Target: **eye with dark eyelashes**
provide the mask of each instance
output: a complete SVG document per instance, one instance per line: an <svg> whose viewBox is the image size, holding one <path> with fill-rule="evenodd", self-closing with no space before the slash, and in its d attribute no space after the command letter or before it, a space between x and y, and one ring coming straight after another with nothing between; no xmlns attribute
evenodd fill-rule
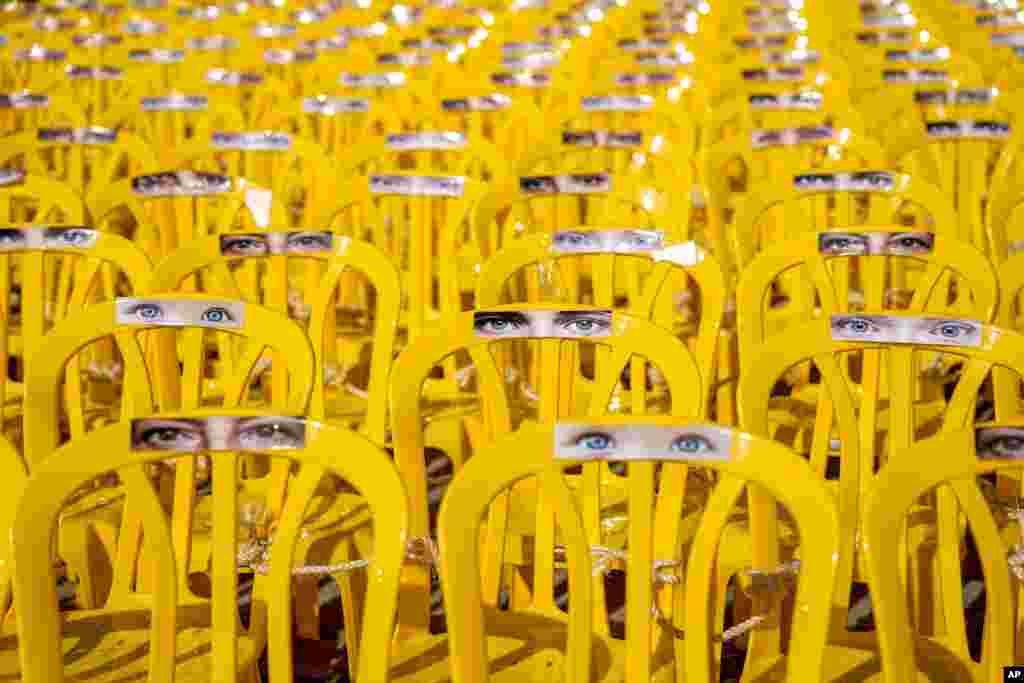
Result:
<svg viewBox="0 0 1024 683"><path fill-rule="evenodd" d="M557 315L554 320L555 325L566 332L571 336L581 337L598 335L610 329L611 323L610 313L570 312L562 312Z"/></svg>
<svg viewBox="0 0 1024 683"><path fill-rule="evenodd" d="M153 450L184 451L200 451L204 441L202 430L176 426L158 425L143 430L138 436L137 442Z"/></svg>
<svg viewBox="0 0 1024 683"><path fill-rule="evenodd" d="M833 321L832 326L834 330L851 334L865 336L879 333L882 329L875 322L869 319L860 317L843 317Z"/></svg>
<svg viewBox="0 0 1024 683"><path fill-rule="evenodd" d="M83 229L69 229L63 230L46 231L45 238L48 241L54 241L68 246L79 247L87 245L93 238L94 234L92 231Z"/></svg>
<svg viewBox="0 0 1024 683"><path fill-rule="evenodd" d="M164 317L164 310L159 304L150 302L142 302L132 306L125 312L128 316L132 316L136 317L144 322L160 322Z"/></svg>
<svg viewBox="0 0 1024 683"><path fill-rule="evenodd" d="M19 244L24 243L26 239L24 232L20 230L12 229L0 229L0 246L9 247Z"/></svg>
<svg viewBox="0 0 1024 683"><path fill-rule="evenodd" d="M957 339L966 337L974 333L977 329L975 326L954 320L940 322L931 328L927 333L945 339Z"/></svg>
<svg viewBox="0 0 1024 683"><path fill-rule="evenodd" d="M225 307L215 306L204 311L201 316L201 320L204 322L216 324L223 324L229 322L234 322L235 318Z"/></svg>
<svg viewBox="0 0 1024 683"><path fill-rule="evenodd" d="M499 336L511 334L529 326L529 319L521 313L515 312L498 312L494 313L478 313L474 315L474 329L477 333L488 336Z"/></svg>
<svg viewBox="0 0 1024 683"><path fill-rule="evenodd" d="M224 236L222 239L222 252L226 255L262 255L267 253L268 248L265 236L261 235L241 235L237 236Z"/></svg>
<svg viewBox="0 0 1024 683"><path fill-rule="evenodd" d="M1007 458L1024 456L1024 431L1016 431L1008 433L1002 433L992 430L980 430L976 447L977 455L985 457Z"/></svg>
<svg viewBox="0 0 1024 683"><path fill-rule="evenodd" d="M308 252L329 250L332 245L332 235L329 233L309 232L290 234L287 239L287 247L289 251L295 251Z"/></svg>
<svg viewBox="0 0 1024 683"><path fill-rule="evenodd" d="M891 253L900 253L905 254L926 253L932 250L932 235L923 235L915 233L903 233L890 236L886 242L887 250Z"/></svg>
<svg viewBox="0 0 1024 683"><path fill-rule="evenodd" d="M714 444L704 436L694 433L681 435L675 438L671 443L669 447L670 452L679 453L687 455L700 455L716 451Z"/></svg>
<svg viewBox="0 0 1024 683"><path fill-rule="evenodd" d="M616 440L609 434L595 431L581 434L574 439L570 445L592 452L607 452L613 450L617 445Z"/></svg>
<svg viewBox="0 0 1024 683"><path fill-rule="evenodd" d="M821 251L826 254L847 255L855 255L867 253L867 241L863 236L846 234L832 234L820 236Z"/></svg>
<svg viewBox="0 0 1024 683"><path fill-rule="evenodd" d="M250 450L293 448L301 446L304 440L304 430L302 424L289 421L268 421L261 419L250 423L240 425L238 432L238 444L241 449Z"/></svg>
<svg viewBox="0 0 1024 683"><path fill-rule="evenodd" d="M598 246L599 241L596 235L575 231L562 231L555 234L553 240L553 244L559 248L569 250L578 250Z"/></svg>

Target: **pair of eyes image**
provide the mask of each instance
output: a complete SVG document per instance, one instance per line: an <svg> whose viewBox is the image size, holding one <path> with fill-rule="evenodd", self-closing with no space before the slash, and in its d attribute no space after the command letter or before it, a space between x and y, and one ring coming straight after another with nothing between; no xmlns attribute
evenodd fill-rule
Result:
<svg viewBox="0 0 1024 683"><path fill-rule="evenodd" d="M82 228L51 228L43 230L42 246L88 247L94 240L97 235L94 231ZM0 249L9 250L27 246L29 241L28 231L16 229L0 229Z"/></svg>
<svg viewBox="0 0 1024 683"><path fill-rule="evenodd" d="M955 341L964 341L980 332L978 325L967 321L928 318L912 319L905 319L886 316L850 316L833 316L831 324L833 332L845 337L862 337L866 338L899 337L909 336L910 340L925 344Z"/></svg>
<svg viewBox="0 0 1024 683"><path fill-rule="evenodd" d="M605 456L618 454L629 455L632 448L649 452L653 450L649 443L640 446L629 428L599 428L595 427L569 434L559 443L560 447L573 449L577 454L585 456ZM718 453L718 448L714 442L701 433L693 431L682 431L675 434L669 434L663 439L664 443L658 445L667 454L677 454L687 456L705 456Z"/></svg>
<svg viewBox="0 0 1024 683"><path fill-rule="evenodd" d="M606 335L611 329L612 316L610 311L501 311L497 312L478 312L474 314L474 329L477 335L488 337L575 337L579 338Z"/></svg>
<svg viewBox="0 0 1024 683"><path fill-rule="evenodd" d="M131 304L119 309L119 313L122 318L131 319L147 324L159 324L163 322L180 322L172 317L170 307L160 302L142 301ZM196 318L199 322L214 325L226 325L238 323L239 321L235 314L226 306L197 302L196 305L200 307L199 314Z"/></svg>
<svg viewBox="0 0 1024 683"><path fill-rule="evenodd" d="M819 235L819 252L828 255L855 255L875 253L881 253L897 255L906 255L930 253L935 242L932 234L908 232L909 233L875 233L869 234L827 233Z"/></svg>
<svg viewBox="0 0 1024 683"><path fill-rule="evenodd" d="M662 233L656 231L626 230L621 231L562 231L555 233L551 243L557 249L567 251L605 250L614 251L650 250L660 248L663 242Z"/></svg>
<svg viewBox="0 0 1024 683"><path fill-rule="evenodd" d="M240 234L236 235L226 234L221 237L221 248L222 254L232 256L259 256L275 253L301 254L328 251L332 248L333 236L330 232L308 232L286 233L272 236L268 234ZM283 239L283 245L278 244L277 236Z"/></svg>
<svg viewBox="0 0 1024 683"><path fill-rule="evenodd" d="M978 457L982 459L1013 459L1024 458L1024 427L983 427L976 430L976 452Z"/></svg>
<svg viewBox="0 0 1024 683"><path fill-rule="evenodd" d="M133 421L132 443L135 450L155 450L185 452L197 452L205 450L235 450L256 451L301 448L305 443L305 424L296 418L278 417L226 417L203 419L173 419L149 418Z"/></svg>

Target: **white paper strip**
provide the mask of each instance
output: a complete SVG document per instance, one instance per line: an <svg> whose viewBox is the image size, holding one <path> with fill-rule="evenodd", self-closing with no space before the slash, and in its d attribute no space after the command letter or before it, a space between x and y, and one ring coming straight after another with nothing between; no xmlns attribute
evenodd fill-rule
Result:
<svg viewBox="0 0 1024 683"><path fill-rule="evenodd" d="M0 252L4 252L31 249L42 249L61 250L65 249L80 250L86 250L94 248L98 238L99 232L78 226L58 226L46 228L0 228Z"/></svg>
<svg viewBox="0 0 1024 683"><path fill-rule="evenodd" d="M818 234L819 253L829 256L848 256L881 255L909 256L931 254L934 248L934 237L932 233L917 231L893 232L866 231L858 232L848 232L831 231Z"/></svg>
<svg viewBox="0 0 1024 683"><path fill-rule="evenodd" d="M561 311L541 310L505 311L475 311L473 316L475 336L491 338L593 338L606 337L612 335L612 310L573 310Z"/></svg>
<svg viewBox="0 0 1024 683"><path fill-rule="evenodd" d="M117 298L115 302L115 323L121 325L160 326L178 327L183 326L196 326L229 329L240 329L244 324L246 303L239 301L217 301L163 300L139 298Z"/></svg>
<svg viewBox="0 0 1024 683"><path fill-rule="evenodd" d="M461 197L464 193L465 183L465 176L425 176L403 175L371 175L369 179L371 193L378 194L421 196Z"/></svg>
<svg viewBox="0 0 1024 683"><path fill-rule="evenodd" d="M289 416L209 416L200 418L167 416L136 418L131 423L131 451L151 451L196 453L207 451L231 451L254 452L301 449L305 447L307 426L304 418Z"/></svg>
<svg viewBox="0 0 1024 683"><path fill-rule="evenodd" d="M520 177L520 191L525 194L579 194L606 193L612 190L611 177L606 173L593 173L589 174L575 174Z"/></svg>
<svg viewBox="0 0 1024 683"><path fill-rule="evenodd" d="M898 344L920 344L961 347L978 347L981 343L982 323L975 320L932 317L902 317L866 314L832 314L830 326L833 340L843 341L891 343Z"/></svg>
<svg viewBox="0 0 1024 683"><path fill-rule="evenodd" d="M733 451L732 432L728 428L707 424L654 425L650 424L595 424L580 422L560 422L555 425L553 451L556 460L640 461L655 460L690 462L713 461L720 462L729 460Z"/></svg>

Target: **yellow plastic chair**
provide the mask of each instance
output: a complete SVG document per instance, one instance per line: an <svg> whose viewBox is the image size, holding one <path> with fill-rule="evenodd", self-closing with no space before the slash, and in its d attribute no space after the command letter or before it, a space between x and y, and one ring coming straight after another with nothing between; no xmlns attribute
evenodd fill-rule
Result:
<svg viewBox="0 0 1024 683"><path fill-rule="evenodd" d="M0 506L0 524L5 531L0 542L0 559L4 560L0 574L0 616L6 621L13 607L12 594L12 559L13 549L10 544L10 530L15 518L16 510L28 479L28 475L24 462L13 445L5 439L0 438L0 465L7 488L7 494Z"/></svg>
<svg viewBox="0 0 1024 683"><path fill-rule="evenodd" d="M36 175L30 175L15 169L0 170L0 215L6 215L9 222L21 223L85 225L85 206L82 200L72 187L59 181Z"/></svg>
<svg viewBox="0 0 1024 683"><path fill-rule="evenodd" d="M298 469L275 532L266 577L255 577L249 628L242 627L238 615L238 572L236 554L240 508L236 496L240 458L239 451L208 451L215 473L212 496L216 503L212 532L220 552L214 554L209 598L198 597L189 587L187 573L179 560L189 539L173 533L178 514L167 515L145 469L167 459L191 459L186 455L141 442L142 450L133 450L133 423L122 421L65 447L38 467L26 491L32 504L19 506L14 526L15 593L23 614L18 621L17 662L12 647L6 648L4 669L29 681L56 681L69 674L100 676L114 665L122 675L130 671L166 679L183 675L220 680L258 680L257 661L265 644L268 649L270 679L288 682L294 678L291 578L295 564L303 561L295 553L305 515L320 481L330 474L345 479L362 494L373 515L375 538L358 665L359 680L386 680L399 577L407 533L407 504L400 480L384 454L362 438L329 426L299 419L286 426L303 428L298 447L268 451L275 460ZM50 545L37 542L40 537L55 533L62 505L82 485L110 470L121 476L146 528L143 566L119 568L114 591L102 609L76 612L63 619L57 609ZM138 537L122 540L118 551L128 556L141 545ZM161 416L175 419L208 417L211 413L186 412ZM148 589L133 586L138 573L147 578ZM260 413L234 412L232 418L259 417ZM249 441L254 446L276 443L265 438ZM78 645L70 658L68 648ZM358 456L340 458L340 453Z"/></svg>
<svg viewBox="0 0 1024 683"><path fill-rule="evenodd" d="M18 89L5 93L0 98L0 129L5 135L52 125L70 125L76 127L87 126L87 119L84 112L71 100L58 94Z"/></svg>
<svg viewBox="0 0 1024 683"><path fill-rule="evenodd" d="M448 612L451 677L456 682L499 680L670 680L717 681L720 673L712 654L723 638L711 617L714 603L725 598L713 592L717 545L726 542L722 531L747 482L765 486L794 519L802 538L799 582L787 654L749 676L749 680L821 681L827 666L824 644L830 617L829 606L820 597L834 586L838 523L834 502L799 459L781 446L746 435L667 418L599 418L522 427L473 459L456 477L443 504L439 524L443 587L450 605L458 595L462 608ZM493 522L493 504L530 478L538 481L568 572L570 599L567 615L546 599L521 611L497 611L481 589L480 522ZM595 623L599 581L595 581L592 534L574 501L564 467L597 460L627 460L630 516L625 642L610 640ZM678 487L665 487L665 474L681 463L712 468L723 478L700 521L697 541L686 551L673 533L672 510L682 503ZM554 573L555 534L536 540L535 582ZM641 430L665 436L664 446L629 443L605 446L608 434L624 438ZM693 442L672 450L673 437L689 436ZM711 431L729 444L713 444L703 435ZM662 473L662 489L654 492L659 461ZM677 584L660 592L656 582ZM766 533L762 541L767 547L776 540Z"/></svg>
<svg viewBox="0 0 1024 683"><path fill-rule="evenodd" d="M79 359L82 349L112 337L124 369L120 402L120 417L135 417L162 411L209 407L207 370L211 350L217 351L222 370L219 378L222 389L220 404L231 409L240 405L272 405L296 414L305 412L314 381L314 354L304 331L285 317L261 307L202 295L167 294L95 304L66 317L43 339L29 359L24 413L33 417L24 424L24 455L30 469L50 456L62 441L61 420L70 422L72 441L88 430ZM107 584L103 564L96 561L93 537L98 537L110 558L115 558L116 539L138 531L139 519L122 515L119 491L100 480L63 516L61 549L72 576L77 575L82 604L97 606ZM263 500L271 516L279 512L287 471L271 470L268 475L255 465L247 481L251 496ZM253 368L269 348L289 367L282 386L262 387L261 401L252 402ZM176 469L191 497L182 498L182 510L189 509L195 499L196 461L186 465L179 463ZM174 320L184 305L192 308L188 321ZM199 565L210 557L197 549L190 561ZM177 533L195 534L186 521ZM212 348L206 342L212 336Z"/></svg>
<svg viewBox="0 0 1024 683"><path fill-rule="evenodd" d="M569 305L520 304L461 314L448 329L423 336L404 350L393 367L390 397L395 457L412 499L412 534L424 535L429 532L428 477L423 446L437 441L437 433L455 418L460 434L463 426L475 451L524 419L552 420L560 415L603 414L616 409L618 395L635 415L662 409L648 404L646 369L641 357L661 372L669 398L665 411L675 415L701 415L702 378L687 348L669 332L649 322L619 312ZM474 402L458 411L454 400L442 403L422 393L434 368L463 353L470 355L479 398L461 391L463 407L469 397ZM485 587L490 600L496 601L504 576L514 603L541 590L527 588L512 570L523 561L515 556L506 557L507 568L498 555L505 542L500 535L491 539ZM403 633L424 635L428 623L430 595L428 574L411 568L408 572L409 601L402 608ZM526 403L521 399L523 370L511 375L511 383L502 379L514 365L516 347L501 343L520 338L539 359L535 388L530 386ZM507 333L499 330L495 320L534 316L546 320L562 314L564 321L551 329L509 326ZM503 511L494 513L510 520L529 518L529 498L505 499ZM594 493L603 483L614 496L616 475L596 468L585 478L585 486ZM579 365L585 350L579 342L597 345L592 381L583 380ZM597 525L602 510L597 496L582 496L589 517ZM462 465L463 457L449 448L445 451L456 473ZM630 389L617 390L624 367L630 367ZM421 421L429 415L426 429ZM613 523L611 531L621 528Z"/></svg>
<svg viewBox="0 0 1024 683"><path fill-rule="evenodd" d="M882 470L865 506L864 542L870 576L872 600L880 650L881 667L886 680L914 681L945 680L980 682L1006 680L1009 663L1021 662L1019 565L1012 564L1020 554L1019 488L1012 498L989 505L984 487L985 475L1009 473L1019 480L1020 450L1011 439L1022 430L1019 422L985 424L973 429L953 428L932 439L921 442ZM899 542L908 514L912 514L917 501L929 497L939 498L949 507L954 523L957 515L967 520L982 568L985 586L984 643L979 662L969 655L964 630L951 627L943 634L920 634L907 610L908 596L899 573L893 571L892 557L900 552ZM953 577L961 572L959 556L945 561ZM958 552L956 536L944 538L948 551ZM924 460L930 463L928 467L915 466Z"/></svg>

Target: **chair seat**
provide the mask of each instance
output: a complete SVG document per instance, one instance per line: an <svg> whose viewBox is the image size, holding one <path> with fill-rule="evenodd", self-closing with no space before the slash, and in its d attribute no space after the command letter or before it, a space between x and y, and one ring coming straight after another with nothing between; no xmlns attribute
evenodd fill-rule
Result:
<svg viewBox="0 0 1024 683"><path fill-rule="evenodd" d="M494 683L528 683L532 681L565 681L565 619L525 612L517 613L488 609L485 613L488 634L487 649L490 663L490 680ZM448 643L446 634L399 642L393 648L391 675L391 683L446 683L451 680L448 662ZM610 682L624 680L625 642L594 634L591 681Z"/></svg>
<svg viewBox="0 0 1024 683"><path fill-rule="evenodd" d="M150 630L148 610L133 609L129 610L97 610L66 612L63 629L65 675L69 680L118 683L137 680L144 681L148 678ZM210 613L205 604L180 608L178 616L177 662L174 677L177 682L212 680L210 631L209 627ZM7 626L0 636L0 681L14 681L21 679L16 634L13 626ZM262 641L240 632L238 640L239 672L255 672L258 657L264 646Z"/></svg>

